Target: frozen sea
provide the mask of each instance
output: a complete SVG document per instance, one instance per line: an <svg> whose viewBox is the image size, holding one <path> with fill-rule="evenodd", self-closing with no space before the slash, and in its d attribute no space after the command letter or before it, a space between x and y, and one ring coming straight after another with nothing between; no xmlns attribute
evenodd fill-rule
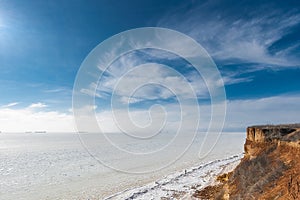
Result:
<svg viewBox="0 0 300 200"><path fill-rule="evenodd" d="M107 197L112 197L117 193L124 191L124 199L130 188L139 188L145 185L150 184L169 176L173 177L176 173L197 166L206 166L206 170L211 168L218 169L227 163L235 162L241 157L231 157L235 155L242 155L245 133L233 133L225 132L220 135L213 133L208 134L198 133L195 138L187 136L181 136L174 141L172 133L161 133L161 137L139 140L133 138L129 139L117 133L109 133L108 140L104 139L102 134L90 133L0 133L0 199L78 199L103 199ZM219 159L226 159L220 161L218 166L215 161ZM201 167L197 174L204 173Z"/></svg>

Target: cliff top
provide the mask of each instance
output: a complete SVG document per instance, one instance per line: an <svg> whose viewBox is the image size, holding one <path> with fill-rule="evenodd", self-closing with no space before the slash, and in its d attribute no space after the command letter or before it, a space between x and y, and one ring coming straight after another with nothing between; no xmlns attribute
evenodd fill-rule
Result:
<svg viewBox="0 0 300 200"><path fill-rule="evenodd" d="M254 125L247 127L250 128L254 128L267 129L272 128L270 129L277 128L300 128L300 123L296 123L294 124L280 124L276 125L272 124L264 125Z"/></svg>
<svg viewBox="0 0 300 200"><path fill-rule="evenodd" d="M276 140L287 141L291 142L300 140L300 125L299 123L297 124L290 124L270 125L261 125L251 126L247 128L247 139L251 141L259 141L263 142Z"/></svg>

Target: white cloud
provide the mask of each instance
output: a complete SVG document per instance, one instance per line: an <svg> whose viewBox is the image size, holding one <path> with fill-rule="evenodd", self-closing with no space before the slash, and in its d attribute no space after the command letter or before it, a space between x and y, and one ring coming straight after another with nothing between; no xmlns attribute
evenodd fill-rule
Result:
<svg viewBox="0 0 300 200"><path fill-rule="evenodd" d="M147 99L166 99L175 95L173 94L183 95L188 94L189 90L186 80L181 76L169 68L165 66L153 63L150 63L133 69L133 70L116 80L111 80L111 87L118 95L125 96L131 95L134 91L135 92L134 96L138 98ZM115 87L114 83L118 83L117 87ZM171 93L174 92L174 94Z"/></svg>
<svg viewBox="0 0 300 200"><path fill-rule="evenodd" d="M154 46L160 46L164 49L174 49L181 53L187 57L205 57L205 59L193 59L200 60L198 64L203 65L202 78L191 65L187 65L181 66L187 70L182 70L183 73L178 72L171 66L163 66L162 64L154 63L157 60L163 59L167 60L179 58L169 53L162 53L156 50L142 50L143 54L135 53L130 53L122 56L117 59L107 68L102 64L115 57L116 52L120 44L116 44L109 53L105 54L103 60L98 62L98 68L102 73L102 77L93 78L90 84L88 83L80 89L81 93L105 99L108 99L112 93L118 96L121 102L125 104L130 103L135 103L150 100L164 100L180 96L187 98L209 98L208 88L212 89L213 85L218 86L222 86L224 82L217 75L217 68L209 67L210 63L205 62L208 56L203 50L202 55L196 55L202 50L196 49L192 49L196 45L192 45L193 40L189 40L184 37L177 38L178 34L167 34L164 32L154 35L158 37L150 41L145 45ZM224 77L225 84L233 84L241 82L252 81L248 78L236 78L233 76ZM132 39L132 47L137 48L146 47L134 42L134 38L129 38L128 40ZM153 63L149 63L149 60L154 60ZM96 59L94 57L90 59Z"/></svg>
<svg viewBox="0 0 300 200"><path fill-rule="evenodd" d="M104 97L109 93L113 93L116 95L121 96L121 102L126 103L134 103L146 100L155 100L172 98L176 96L181 96L187 98L200 97L204 97L208 96L208 93L206 85L202 78L197 73L180 74L179 72L168 66L155 63L149 63L136 66L136 58L131 57L127 59L123 58L120 63L111 66L110 74L100 79L99 87L95 83L91 83L88 89L83 89L80 91L91 96L95 94L96 97Z"/></svg>
<svg viewBox="0 0 300 200"><path fill-rule="evenodd" d="M2 108L7 108L15 106L19 104L19 102L13 102L2 106Z"/></svg>
<svg viewBox="0 0 300 200"><path fill-rule="evenodd" d="M227 106L226 121L224 125L224 131L243 131L248 126L258 124L269 124L292 123L300 123L300 118L299 114L300 106L300 96L273 96L275 97L247 100L240 100L228 101ZM180 125L181 117L181 112L178 105L173 103L165 105L166 122L164 131L176 131ZM121 132L114 120L112 113L110 111L98 112L97 117L99 121L99 125L104 132ZM195 106L185 105L182 111L182 115L186 117L187 122L183 128L186 132L193 131L193 128L196 116ZM135 109L130 112L131 118L135 124L144 125L151 122L148 110ZM210 105L200 105L200 130L206 130L211 118ZM122 117L120 117L123 121L119 123L126 127L126 125L128 118L126 109L115 111ZM215 116L218 121L222 114L220 113ZM129 130L134 131L133 127L129 126L124 128L127 129L132 128ZM159 120L164 120L163 118L159 118ZM216 125L221 126L221 123ZM151 114L155 117L154 113ZM157 123L157 126L161 125ZM158 129L159 127L154 127Z"/></svg>
<svg viewBox="0 0 300 200"><path fill-rule="evenodd" d="M228 101L227 106L227 111L226 120L224 128L225 131L243 131L248 125L261 124L295 123L300 121L299 113L300 107L300 96L273 96L275 97L247 100L238 100ZM164 111L157 108L150 111L145 109L136 109L130 110L130 118L128 117L127 109L119 109L115 110L119 124L123 129L135 132L140 129L134 127L128 123L129 118L139 127L144 127L151 124L153 125L144 129L145 134L151 131L156 131L164 125L163 131L175 131L180 127L181 117L184 117L183 131L189 132L194 130L193 128L197 119L196 111L194 106L186 104L180 108L178 104L172 103L164 105ZM6 108L1 107L0 110L0 130L3 132L17 132L43 130L50 132L73 132L76 130L72 114L68 113L64 113L57 111L44 111L32 109L28 107L20 109L10 107ZM102 131L107 132L120 132L119 127L115 120L111 111L107 110L105 111L97 112L96 116L98 120L98 124ZM206 105L200 105L200 129L205 131L210 120L210 106ZM85 130L90 131L98 130L94 127L92 130L89 123L91 118L82 118ZM88 113L93 113L96 107L88 107ZM222 115L220 114L216 116L217 121Z"/></svg>
<svg viewBox="0 0 300 200"><path fill-rule="evenodd" d="M40 106L27 107L22 109L6 108L0 108L0 130L3 132L14 132L35 131L39 131L44 130L42 131L57 132L74 132L74 126L73 119L72 115L55 111L37 111L32 107L37 108L44 107L40 105Z"/></svg>
<svg viewBox="0 0 300 200"><path fill-rule="evenodd" d="M299 109L300 111L300 96L275 96L273 97L263 98L259 99L245 100L236 100L228 102L227 113L227 122L225 123L226 129L230 129L234 130L243 128L250 125L261 124L267 124L290 123L300 123Z"/></svg>
<svg viewBox="0 0 300 200"><path fill-rule="evenodd" d="M43 103L39 102L38 103L34 103L29 106L28 108L43 108L47 107L47 105Z"/></svg>

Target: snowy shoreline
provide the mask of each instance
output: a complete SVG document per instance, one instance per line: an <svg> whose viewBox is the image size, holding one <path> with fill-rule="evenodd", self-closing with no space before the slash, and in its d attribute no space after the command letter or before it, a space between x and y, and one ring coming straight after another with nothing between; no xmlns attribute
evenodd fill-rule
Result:
<svg viewBox="0 0 300 200"><path fill-rule="evenodd" d="M145 185L140 187L128 189L105 198L105 200L132 199L140 200L145 199L158 199L165 198L169 199L176 198L182 199L183 198L190 198L196 190L200 190L204 188L209 185L212 185L216 183L216 177L221 174L226 173L233 170L239 163L244 154L239 154L223 159L221 159L202 164L200 166L194 167L178 172L169 175L159 180Z"/></svg>

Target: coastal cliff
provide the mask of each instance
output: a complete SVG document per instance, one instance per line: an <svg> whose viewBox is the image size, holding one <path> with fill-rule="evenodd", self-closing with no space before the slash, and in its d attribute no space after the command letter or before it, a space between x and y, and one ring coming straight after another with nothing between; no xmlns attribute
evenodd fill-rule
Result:
<svg viewBox="0 0 300 200"><path fill-rule="evenodd" d="M240 163L233 171L227 174L224 174L218 177L220 184L214 186L210 186L194 193L194 197L202 199L279 199L290 200L300 199L300 124L292 124L290 125L277 125L255 126L248 127L246 141L244 145L245 154Z"/></svg>

